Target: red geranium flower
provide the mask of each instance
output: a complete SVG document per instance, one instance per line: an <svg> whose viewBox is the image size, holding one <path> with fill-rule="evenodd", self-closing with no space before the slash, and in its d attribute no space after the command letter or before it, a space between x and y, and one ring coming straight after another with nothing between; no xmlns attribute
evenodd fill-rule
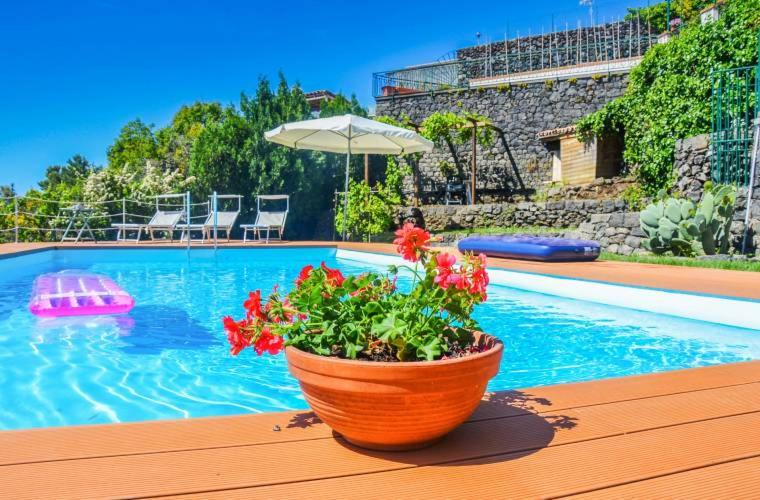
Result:
<svg viewBox="0 0 760 500"><path fill-rule="evenodd" d="M302 282L306 280L310 276L313 269L313 265L305 265L301 270L295 282L296 286L300 286Z"/></svg>
<svg viewBox="0 0 760 500"><path fill-rule="evenodd" d="M437 265L436 269L437 273L433 281L442 288L448 288L452 283L448 282L453 272L452 267L456 262L456 256L446 253L441 253L436 256L436 261Z"/></svg>
<svg viewBox="0 0 760 500"><path fill-rule="evenodd" d="M332 269L326 266L325 262L322 262L321 265L326 274L326 282L329 286L336 287L340 287L345 280L345 278L339 269Z"/></svg>
<svg viewBox="0 0 760 500"><path fill-rule="evenodd" d="M262 309L261 300L261 290L257 290L253 292L249 292L249 298L243 303L248 318L251 319L251 318L266 319L266 317Z"/></svg>
<svg viewBox="0 0 760 500"><path fill-rule="evenodd" d="M264 328L257 339L254 344L254 349L258 356L266 352L270 354L278 354L282 348L284 342L282 336L278 335L273 335L268 328Z"/></svg>
<svg viewBox="0 0 760 500"><path fill-rule="evenodd" d="M484 301L486 298L486 289L489 282L489 277L486 271L486 266L487 260L485 254L480 254L476 257L471 259L474 268L472 274L472 280L470 288L470 293L477 293L482 295Z"/></svg>
<svg viewBox="0 0 760 500"><path fill-rule="evenodd" d="M449 276L447 280L448 284L460 290L464 290L470 288L470 282L468 277L464 271L460 269L459 273L453 273Z"/></svg>
<svg viewBox="0 0 760 500"><path fill-rule="evenodd" d="M402 255L404 259L413 262L417 262L422 252L429 249L425 246L430 240L430 233L420 228L413 226L415 225L407 221L400 230L399 228L395 233L397 237L393 242L397 247L397 251Z"/></svg>
<svg viewBox="0 0 760 500"><path fill-rule="evenodd" d="M232 318L226 315L223 319L224 328L227 332L227 337L231 347L231 351L232 355L238 355L243 349L249 345L248 341L243 334L241 329L241 325Z"/></svg>

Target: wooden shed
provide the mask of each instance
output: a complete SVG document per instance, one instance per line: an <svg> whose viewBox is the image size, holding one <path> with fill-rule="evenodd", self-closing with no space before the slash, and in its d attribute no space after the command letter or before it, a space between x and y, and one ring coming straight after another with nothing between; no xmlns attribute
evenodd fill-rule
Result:
<svg viewBox="0 0 760 500"><path fill-rule="evenodd" d="M567 185L574 185L591 183L597 178L609 178L619 174L622 164L622 139L617 136L611 136L585 143L580 142L575 135L575 126L567 126L539 132L536 137L543 142L552 155L552 182L561 182Z"/></svg>

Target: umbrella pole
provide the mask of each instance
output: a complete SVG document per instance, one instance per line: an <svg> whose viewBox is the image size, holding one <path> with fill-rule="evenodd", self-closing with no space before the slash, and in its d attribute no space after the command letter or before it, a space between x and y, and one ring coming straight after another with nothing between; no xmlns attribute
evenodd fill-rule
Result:
<svg viewBox="0 0 760 500"><path fill-rule="evenodd" d="M347 218L348 202L349 180L349 173L351 152L350 137L349 133L348 150L346 157L345 181L344 188L344 196L343 219L343 223L342 240L346 242L347 228Z"/></svg>

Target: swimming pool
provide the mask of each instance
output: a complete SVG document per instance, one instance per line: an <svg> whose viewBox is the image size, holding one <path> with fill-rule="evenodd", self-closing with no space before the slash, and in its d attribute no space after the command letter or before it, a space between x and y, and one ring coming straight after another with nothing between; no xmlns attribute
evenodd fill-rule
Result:
<svg viewBox="0 0 760 500"><path fill-rule="evenodd" d="M305 248L192 250L127 248L102 250L55 250L0 260L0 429L7 429L194 417L305 408L296 381L288 374L284 357L257 357L250 349L236 359L230 356L221 323L222 315L240 316L242 299L251 288L269 289L276 283L292 283L303 264L324 261L349 273L384 267L338 256L333 248ZM489 389L497 390L653 372L760 358L760 332L559 297L496 285L489 289L489 301L479 308L476 316L485 330L506 342L500 374L491 381ZM108 275L134 296L137 304L129 315L106 317L38 319L26 310L34 278L40 273L79 268Z"/></svg>

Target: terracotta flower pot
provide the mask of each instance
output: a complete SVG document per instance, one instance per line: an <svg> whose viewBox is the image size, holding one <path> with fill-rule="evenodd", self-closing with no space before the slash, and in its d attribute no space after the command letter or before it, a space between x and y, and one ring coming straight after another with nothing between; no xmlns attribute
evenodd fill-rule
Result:
<svg viewBox="0 0 760 500"><path fill-rule="evenodd" d="M433 443L465 421L477 407L484 393L488 381L497 374L504 346L497 338L484 334L476 334L477 343L491 347L486 351L460 358L428 362L380 362L348 360L311 354L292 347L285 348L290 371L299 382L307 402L320 419L350 442L361 447L382 450L399 450L420 448Z"/></svg>

